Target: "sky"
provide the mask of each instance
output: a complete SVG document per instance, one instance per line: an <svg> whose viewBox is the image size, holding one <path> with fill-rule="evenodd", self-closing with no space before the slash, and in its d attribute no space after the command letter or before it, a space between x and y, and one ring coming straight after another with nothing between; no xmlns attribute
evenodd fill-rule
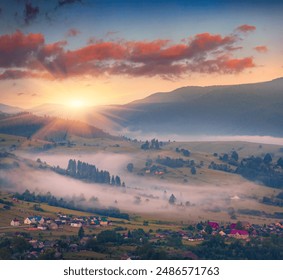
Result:
<svg viewBox="0 0 283 280"><path fill-rule="evenodd" d="M112 1L108 0L12 0L8 1L0 0L0 103L27 108L47 103L55 103L77 107L85 105L90 106L113 104L124 104L147 96L156 92L170 91L179 87L251 83L271 80L283 76L283 1L268 0L239 1L210 0L179 0L175 1L151 0Z"/></svg>

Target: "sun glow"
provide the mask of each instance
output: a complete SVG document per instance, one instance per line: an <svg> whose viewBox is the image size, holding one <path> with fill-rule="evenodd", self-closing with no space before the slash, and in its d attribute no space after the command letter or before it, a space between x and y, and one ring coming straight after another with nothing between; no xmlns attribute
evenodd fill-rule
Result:
<svg viewBox="0 0 283 280"><path fill-rule="evenodd" d="M86 106L85 102L83 100L79 99L73 99L68 102L68 106L75 109L80 109Z"/></svg>

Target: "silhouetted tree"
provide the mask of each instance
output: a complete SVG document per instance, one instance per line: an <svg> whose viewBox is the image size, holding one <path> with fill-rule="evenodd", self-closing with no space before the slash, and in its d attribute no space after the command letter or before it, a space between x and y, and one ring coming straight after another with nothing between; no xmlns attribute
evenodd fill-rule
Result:
<svg viewBox="0 0 283 280"><path fill-rule="evenodd" d="M283 170L283 158L281 157L280 157L277 162L277 165L281 167Z"/></svg>
<svg viewBox="0 0 283 280"><path fill-rule="evenodd" d="M196 174L196 169L193 165L193 167L191 167L191 174L194 175Z"/></svg>
<svg viewBox="0 0 283 280"><path fill-rule="evenodd" d="M82 225L79 229L78 234L79 239L82 239L84 237L85 233L83 228Z"/></svg>
<svg viewBox="0 0 283 280"><path fill-rule="evenodd" d="M238 161L239 157L238 153L235 151L233 151L231 155L231 158L235 160L236 161Z"/></svg>
<svg viewBox="0 0 283 280"><path fill-rule="evenodd" d="M133 172L134 167L133 163L129 163L127 166L127 170L130 172Z"/></svg>
<svg viewBox="0 0 283 280"><path fill-rule="evenodd" d="M263 161L265 164L270 164L272 162L272 158L270 154L268 153L267 153L264 158Z"/></svg>
<svg viewBox="0 0 283 280"><path fill-rule="evenodd" d="M173 193L172 195L171 193L170 199L169 197L169 202L170 204L174 204L176 202L176 198Z"/></svg>

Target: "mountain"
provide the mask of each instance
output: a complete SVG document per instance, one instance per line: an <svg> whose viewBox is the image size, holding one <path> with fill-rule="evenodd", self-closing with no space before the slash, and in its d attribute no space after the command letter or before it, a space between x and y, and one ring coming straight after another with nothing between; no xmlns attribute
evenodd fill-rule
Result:
<svg viewBox="0 0 283 280"><path fill-rule="evenodd" d="M46 103L38 106L33 107L28 110L29 112L37 115L41 115L44 116L44 115L48 116L65 117L59 115L66 111L66 106L59 104Z"/></svg>
<svg viewBox="0 0 283 280"><path fill-rule="evenodd" d="M90 125L86 123L80 121L68 120L60 118L54 117L42 117L29 113L19 113L14 115L0 115L0 133L36 138L37 139L60 141L65 141L72 135L88 138L109 138L113 139L117 137L115 137L96 127Z"/></svg>
<svg viewBox="0 0 283 280"><path fill-rule="evenodd" d="M279 78L271 81L259 83L237 85L196 87L183 87L170 92L156 93L140 100L135 101L125 105L108 107L99 113L109 116L113 122L120 126L129 130L147 133L166 134L198 135L202 134L209 135L260 135L283 136L283 131L282 127L283 121L283 78Z"/></svg>
<svg viewBox="0 0 283 280"><path fill-rule="evenodd" d="M4 104L0 103L0 112L9 114L13 114L25 111L24 109L17 107L11 106Z"/></svg>

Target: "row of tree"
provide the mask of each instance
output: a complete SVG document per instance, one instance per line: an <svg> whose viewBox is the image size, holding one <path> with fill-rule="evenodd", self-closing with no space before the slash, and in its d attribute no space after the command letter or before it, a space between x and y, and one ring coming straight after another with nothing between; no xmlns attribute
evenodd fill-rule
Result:
<svg viewBox="0 0 283 280"><path fill-rule="evenodd" d="M283 159L281 156L275 163L270 153L266 153L263 157L257 156L252 156L245 158L243 158L240 162L238 153L235 151L233 151L229 154L226 153L218 157L222 161L226 163L222 164L218 164L212 161L209 167L210 169L221 170L222 171L240 174L240 175L249 180L259 182L267 186L272 187L279 188L283 188ZM235 171L229 166L232 165L236 167Z"/></svg>
<svg viewBox="0 0 283 280"><path fill-rule="evenodd" d="M187 157L191 155L189 154L191 154L189 150L181 148L181 149L177 147L175 150L178 154L179 153L183 154L183 156L187 156Z"/></svg>
<svg viewBox="0 0 283 280"><path fill-rule="evenodd" d="M98 214L99 215L112 217L125 219L129 220L129 216L127 213L123 213L117 208L112 207L106 208L86 207L83 203L85 198L78 197L74 197L70 200L65 199L56 197L49 192L45 194L36 194L35 192L31 192L28 190L26 190L22 193L17 193L13 196L20 200L37 203L46 203L51 206L61 207L62 208L81 211L86 211L92 213ZM93 200L97 201L98 200L93 198L89 200Z"/></svg>
<svg viewBox="0 0 283 280"><path fill-rule="evenodd" d="M273 162L272 156L268 153L263 157L258 157L253 156L246 158L242 159L241 163L240 163L235 172L241 175L247 179L260 182L267 186L272 187L279 188L283 188L283 169L282 167L283 161L281 157L277 162Z"/></svg>
<svg viewBox="0 0 283 280"><path fill-rule="evenodd" d="M144 142L141 146L141 149L146 150L150 150L150 149L154 150L158 150L163 146L163 142L162 142L157 139L153 139L150 141L146 140L145 143Z"/></svg>
<svg viewBox="0 0 283 280"><path fill-rule="evenodd" d="M120 186L125 187L125 183L121 182L121 178L117 175L115 176L110 174L109 171L103 170L99 170L96 166L79 160L77 161L74 159L70 159L68 163L68 166L66 170L63 169L58 166L53 168L54 171L62 175L67 175L73 178L84 180L95 183L106 184L116 186Z"/></svg>

